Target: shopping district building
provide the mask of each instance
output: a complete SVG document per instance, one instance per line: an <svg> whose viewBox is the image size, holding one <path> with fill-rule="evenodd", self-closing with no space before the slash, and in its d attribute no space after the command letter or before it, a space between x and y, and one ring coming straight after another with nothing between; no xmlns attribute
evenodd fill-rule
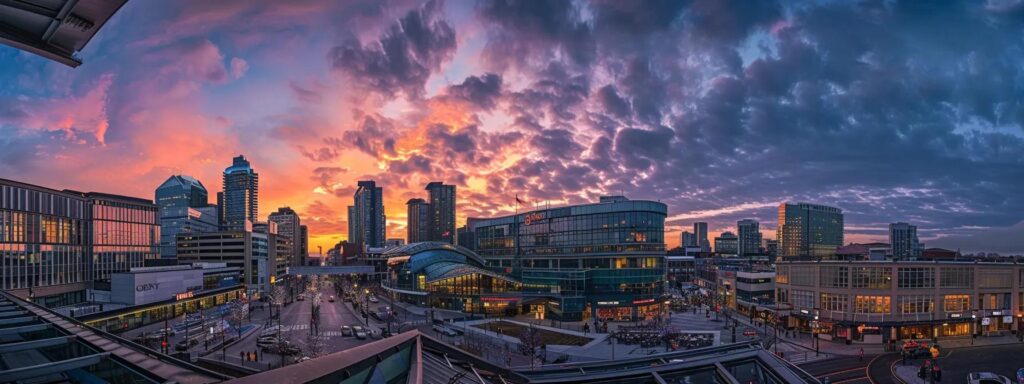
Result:
<svg viewBox="0 0 1024 384"><path fill-rule="evenodd" d="M603 198L597 203L536 210L510 216L470 220L473 243L467 247L455 246L441 247L436 243L416 243L384 252L389 271L387 284L409 302L468 312L503 314L535 313L538 317L569 321L577 321L595 318L617 321L628 321L656 317L663 309L665 265L664 222L668 209L664 203L613 196Z"/></svg>
<svg viewBox="0 0 1024 384"><path fill-rule="evenodd" d="M777 264L776 291L778 304L777 311L786 326L820 334L820 338L865 343L887 343L896 340L996 335L1024 331L1024 264L1011 262L938 261L783 261Z"/></svg>

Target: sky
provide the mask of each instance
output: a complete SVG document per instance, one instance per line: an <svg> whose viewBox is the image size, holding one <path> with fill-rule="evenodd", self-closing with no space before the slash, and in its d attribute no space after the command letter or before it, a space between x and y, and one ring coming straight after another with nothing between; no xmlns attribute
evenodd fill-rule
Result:
<svg viewBox="0 0 1024 384"><path fill-rule="evenodd" d="M457 220L512 213L516 193L530 204L590 203L607 194L662 201L670 207L665 236L669 247L679 245L679 232L697 221L708 221L712 237L744 218L759 219L766 238L773 238L778 204L788 200L834 205L845 210L846 242L886 240L888 222L915 223L927 247L1024 254L1024 3L1020 0L945 2L692 0L688 1L442 1L368 0L128 1L80 54L85 63L74 69L0 45L0 177L61 189L91 190L151 198L156 187L173 173L197 176L214 196L233 155L245 154L260 175L260 217L286 205L295 209L310 228L312 254L346 238L346 212L357 180L373 179L384 187L389 237L405 238L406 200L426 196L425 184L437 180L458 186Z"/></svg>

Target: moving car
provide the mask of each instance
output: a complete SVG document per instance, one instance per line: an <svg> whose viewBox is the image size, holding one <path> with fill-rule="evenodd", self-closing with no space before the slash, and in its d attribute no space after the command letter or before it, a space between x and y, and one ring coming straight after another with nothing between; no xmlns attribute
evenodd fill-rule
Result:
<svg viewBox="0 0 1024 384"><path fill-rule="evenodd" d="M1003 376L990 372L973 372L968 374L967 384L1014 384L1007 377Z"/></svg>
<svg viewBox="0 0 1024 384"><path fill-rule="evenodd" d="M328 300L328 301L332 303L335 302L335 297L332 295L331 295Z"/></svg>
<svg viewBox="0 0 1024 384"><path fill-rule="evenodd" d="M352 327L347 325L342 325L341 330L342 336L349 337L353 336L353 329Z"/></svg>
<svg viewBox="0 0 1024 384"><path fill-rule="evenodd" d="M354 334L357 339L366 339L368 335L367 336L367 331L361 326L354 326L353 329Z"/></svg>

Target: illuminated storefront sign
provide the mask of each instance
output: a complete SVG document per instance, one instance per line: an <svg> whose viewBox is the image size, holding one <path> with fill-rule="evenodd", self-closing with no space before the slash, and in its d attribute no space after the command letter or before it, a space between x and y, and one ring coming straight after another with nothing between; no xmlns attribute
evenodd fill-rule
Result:
<svg viewBox="0 0 1024 384"><path fill-rule="evenodd" d="M608 306L616 306L620 304L620 302L618 301L599 301L598 300L597 305Z"/></svg>
<svg viewBox="0 0 1024 384"><path fill-rule="evenodd" d="M517 298L513 298L491 297L483 297L482 296L481 301L490 302L514 302L519 300Z"/></svg>
<svg viewBox="0 0 1024 384"><path fill-rule="evenodd" d="M530 225L534 222L542 220L545 218L543 214L539 213L530 213L525 216L524 220L524 224L526 225Z"/></svg>
<svg viewBox="0 0 1024 384"><path fill-rule="evenodd" d="M192 291L186 291L188 292L180 293L176 294L175 297L176 300L181 300L191 298L195 295Z"/></svg>
<svg viewBox="0 0 1024 384"><path fill-rule="evenodd" d="M632 303L636 305L637 304L647 304L654 303L655 301L655 299L651 298L653 299L646 299L634 300Z"/></svg>

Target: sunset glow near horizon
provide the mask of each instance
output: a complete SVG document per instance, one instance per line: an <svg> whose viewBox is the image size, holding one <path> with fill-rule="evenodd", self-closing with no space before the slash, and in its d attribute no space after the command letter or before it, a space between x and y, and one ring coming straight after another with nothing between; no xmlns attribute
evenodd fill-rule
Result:
<svg viewBox="0 0 1024 384"><path fill-rule="evenodd" d="M311 254L346 238L345 216L358 180L374 180L384 188L389 238L405 238L406 200L426 196L425 185L434 180L458 186L457 226L468 218L512 214L517 194L532 205L591 203L606 194L668 203L667 246L679 246L679 233L696 221L709 221L709 238L747 218L759 219L765 238L774 238L777 205L784 201L808 201L844 209L847 242L886 241L888 222L916 223L925 246L1024 254L1024 61L1024 6L1019 0L916 5L732 1L579 2L427 1L129 1L81 52L84 64L75 69L2 45L0 51L0 176L53 188L106 192L152 199L155 188L172 174L187 174L202 180L213 201L232 156L245 155L260 175L260 217L288 205L309 225Z"/></svg>

